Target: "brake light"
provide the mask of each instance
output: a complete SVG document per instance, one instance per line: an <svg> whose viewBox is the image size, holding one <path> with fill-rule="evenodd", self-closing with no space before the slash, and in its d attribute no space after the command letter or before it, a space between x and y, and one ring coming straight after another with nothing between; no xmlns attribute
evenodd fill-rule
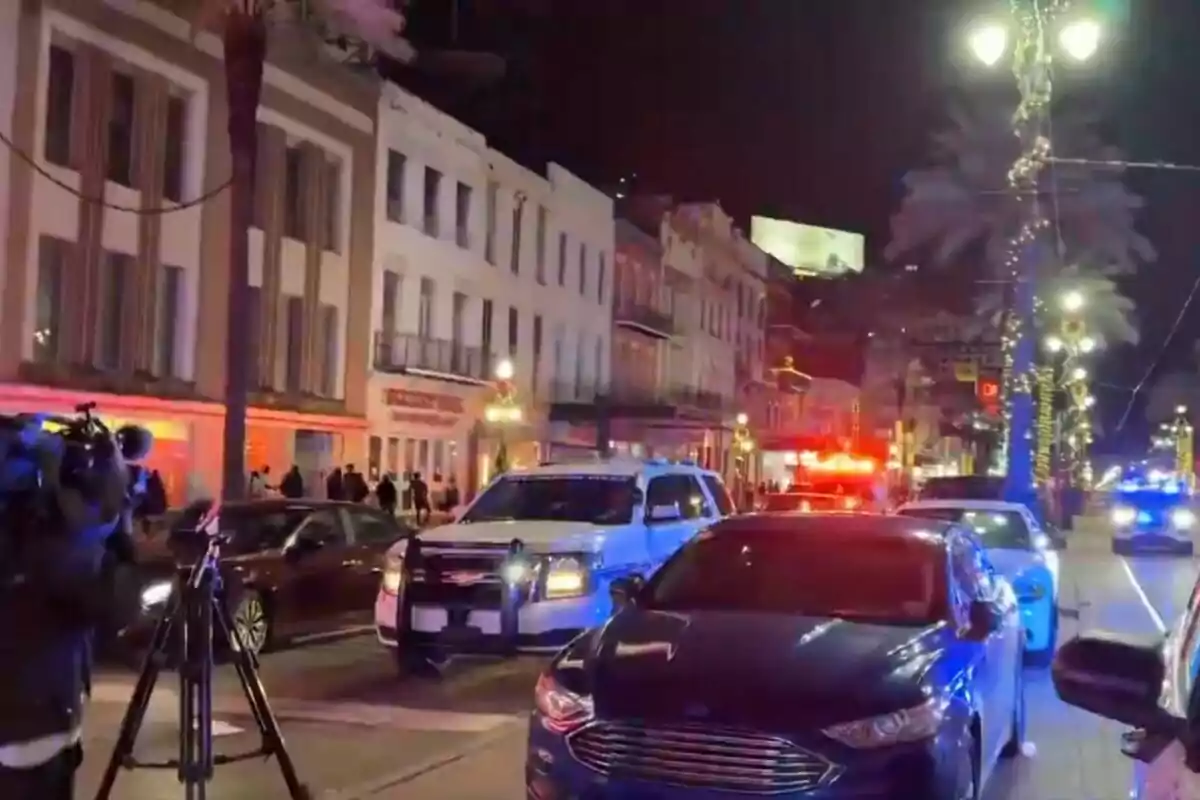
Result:
<svg viewBox="0 0 1200 800"><path fill-rule="evenodd" d="M853 497L844 498L843 505L846 510L852 510L857 508L861 505L861 501L857 498Z"/></svg>
<svg viewBox="0 0 1200 800"><path fill-rule="evenodd" d="M535 705L540 715L542 727L553 733L564 734L581 727L593 717L593 704L591 699L569 691L549 674L541 674L535 688Z"/></svg>
<svg viewBox="0 0 1200 800"><path fill-rule="evenodd" d="M393 555L388 555L385 560L381 583L381 590L386 594L394 596L398 594L403 581L403 560Z"/></svg>

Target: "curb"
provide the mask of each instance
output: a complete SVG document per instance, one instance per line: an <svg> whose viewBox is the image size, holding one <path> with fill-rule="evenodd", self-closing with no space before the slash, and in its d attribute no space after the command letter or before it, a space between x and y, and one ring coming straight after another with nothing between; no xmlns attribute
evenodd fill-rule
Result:
<svg viewBox="0 0 1200 800"><path fill-rule="evenodd" d="M329 790L321 794L321 800L367 800L393 787L409 783L427 774L466 759L510 737L519 730L524 730L527 723L524 715L502 724L492 731L478 735L464 746L443 752L390 774L347 789Z"/></svg>

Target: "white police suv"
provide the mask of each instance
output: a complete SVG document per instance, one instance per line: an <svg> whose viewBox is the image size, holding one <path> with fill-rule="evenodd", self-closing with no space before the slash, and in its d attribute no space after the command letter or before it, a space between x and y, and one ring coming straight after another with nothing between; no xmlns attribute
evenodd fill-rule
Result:
<svg viewBox="0 0 1200 800"><path fill-rule="evenodd" d="M455 655L513 655L519 653L553 653L581 632L606 620L613 611L608 585L616 578L636 573L647 576L700 530L735 511L733 503L719 475L690 463L659 459L613 459L595 462L550 464L500 475L450 524L426 531L390 549L375 607L375 623L380 642L395 650L401 667L411 669L440 664Z"/></svg>

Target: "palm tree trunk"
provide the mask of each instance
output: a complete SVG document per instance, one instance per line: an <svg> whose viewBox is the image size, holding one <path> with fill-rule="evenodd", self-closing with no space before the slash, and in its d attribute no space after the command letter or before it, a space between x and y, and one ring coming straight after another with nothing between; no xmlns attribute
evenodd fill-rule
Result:
<svg viewBox="0 0 1200 800"><path fill-rule="evenodd" d="M248 5L245 9L233 8L226 14L223 38L225 61L229 140L232 172L230 189L229 272L226 355L225 417L223 437L223 498L229 500L242 499L247 489L245 460L249 365L258 354L247 351L250 294L248 290L249 268L248 231L253 221L257 143L257 111L260 101L267 38L265 22L260 11Z"/></svg>

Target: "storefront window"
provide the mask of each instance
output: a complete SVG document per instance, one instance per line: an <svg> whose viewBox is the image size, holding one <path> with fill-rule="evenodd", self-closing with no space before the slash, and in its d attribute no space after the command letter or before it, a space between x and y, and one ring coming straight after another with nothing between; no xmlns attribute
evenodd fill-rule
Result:
<svg viewBox="0 0 1200 800"><path fill-rule="evenodd" d="M407 438L404 442L404 451L403 472L408 473L416 471L416 468L415 441Z"/></svg>
<svg viewBox="0 0 1200 800"><path fill-rule="evenodd" d="M396 437L389 437L387 443L386 469L389 474L396 475L399 473L399 458L400 440Z"/></svg>
<svg viewBox="0 0 1200 800"><path fill-rule="evenodd" d="M437 440L433 442L433 462L432 467L433 479L436 483L444 480L445 463L445 442L441 440Z"/></svg>
<svg viewBox="0 0 1200 800"><path fill-rule="evenodd" d="M418 440L417 445L417 461L415 471L420 472L426 477L428 477L430 457L430 444L428 440Z"/></svg>

